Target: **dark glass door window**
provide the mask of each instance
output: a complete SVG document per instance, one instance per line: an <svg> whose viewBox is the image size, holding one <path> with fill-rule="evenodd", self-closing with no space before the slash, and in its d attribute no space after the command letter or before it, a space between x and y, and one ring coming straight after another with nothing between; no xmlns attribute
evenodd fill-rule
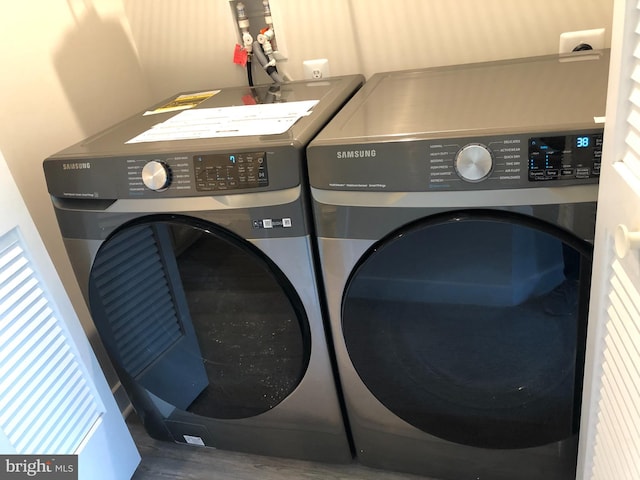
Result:
<svg viewBox="0 0 640 480"><path fill-rule="evenodd" d="M250 417L270 410L287 397L299 384L307 367L310 351L309 327L301 302L295 291L279 268L254 246L222 228L196 219L172 216L147 218L127 225L111 235L99 249L90 274L90 307L97 328L119 370L157 397L176 407L194 414L223 419Z"/></svg>
<svg viewBox="0 0 640 480"><path fill-rule="evenodd" d="M542 445L569 438L577 432L591 257L590 246L563 231L522 215L484 211L467 211L431 217L395 232L371 248L353 271L343 297L342 329L350 357L365 386L391 411L415 427L448 441L485 448L521 448Z"/></svg>

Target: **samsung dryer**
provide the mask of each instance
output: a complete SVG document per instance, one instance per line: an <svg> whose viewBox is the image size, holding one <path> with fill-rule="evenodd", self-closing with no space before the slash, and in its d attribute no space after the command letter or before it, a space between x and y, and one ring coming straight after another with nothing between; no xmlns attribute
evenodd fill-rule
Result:
<svg viewBox="0 0 640 480"><path fill-rule="evenodd" d="M307 157L321 261L339 371L357 456L366 465L418 473L441 479L570 480L575 475L592 248L603 133L608 66L607 51L567 57L552 56L376 74L309 145Z"/></svg>
<svg viewBox="0 0 640 480"><path fill-rule="evenodd" d="M348 463L352 457L334 377L317 284L305 160L305 145L362 84L362 77L353 75L319 81L231 88L178 95L44 160L44 172L65 246L98 332L138 415L151 436L163 440L270 455Z"/></svg>

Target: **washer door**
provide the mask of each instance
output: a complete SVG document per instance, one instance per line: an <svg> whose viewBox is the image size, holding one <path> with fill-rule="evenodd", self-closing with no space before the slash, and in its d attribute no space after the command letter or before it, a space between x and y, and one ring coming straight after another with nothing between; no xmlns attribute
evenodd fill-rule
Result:
<svg viewBox="0 0 640 480"><path fill-rule="evenodd" d="M196 414L219 419L247 418L272 409L288 396L300 382L307 368L311 348L308 321L302 304L293 287L275 264L253 245L221 227L197 219L174 216L154 216L135 221L116 230L102 245L97 254L90 274L89 291L91 313L100 335L120 373L169 405Z"/></svg>
<svg viewBox="0 0 640 480"><path fill-rule="evenodd" d="M511 213L479 210L450 213L431 217L402 228L373 246L363 257L348 280L342 303L342 327L348 353L359 376L374 396L397 416L423 431L451 442L485 448L522 448L543 445L571 437L577 432L591 264L591 246L562 230L526 216Z"/></svg>

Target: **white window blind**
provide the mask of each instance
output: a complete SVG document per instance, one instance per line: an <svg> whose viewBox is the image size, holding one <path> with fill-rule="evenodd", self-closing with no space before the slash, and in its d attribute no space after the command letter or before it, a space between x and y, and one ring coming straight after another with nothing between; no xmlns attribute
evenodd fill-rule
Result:
<svg viewBox="0 0 640 480"><path fill-rule="evenodd" d="M0 428L19 454L73 454L103 413L100 401L96 398L63 325L56 316L55 308L29 257L18 230L14 229L0 237Z"/></svg>

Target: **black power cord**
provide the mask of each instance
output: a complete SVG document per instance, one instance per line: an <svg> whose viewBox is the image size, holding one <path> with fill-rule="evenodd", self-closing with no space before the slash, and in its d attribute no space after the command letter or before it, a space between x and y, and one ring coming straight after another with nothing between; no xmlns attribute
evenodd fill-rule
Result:
<svg viewBox="0 0 640 480"><path fill-rule="evenodd" d="M580 44L573 48L572 52L582 51L593 50L593 47L590 45L586 43L580 43Z"/></svg>
<svg viewBox="0 0 640 480"><path fill-rule="evenodd" d="M247 60L246 66L247 72L248 85L252 87L254 86L253 79L252 68L252 64L250 56Z"/></svg>

